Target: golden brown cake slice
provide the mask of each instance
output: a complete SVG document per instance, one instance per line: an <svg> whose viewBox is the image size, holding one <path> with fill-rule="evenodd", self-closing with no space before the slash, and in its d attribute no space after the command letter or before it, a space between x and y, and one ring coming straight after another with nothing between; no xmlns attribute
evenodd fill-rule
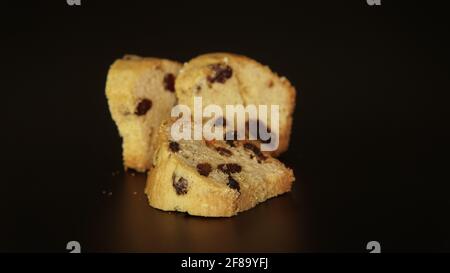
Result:
<svg viewBox="0 0 450 273"><path fill-rule="evenodd" d="M215 104L219 105L224 109L225 105L243 104L245 106L250 104L257 105L279 105L279 144L278 149L271 153L274 155L278 155L288 149L292 123L292 115L294 110L296 93L295 89L286 78L280 77L274 73L267 67L249 58L238 55L226 53L214 53L199 56L193 59L184 65L176 81L176 92L179 103L187 105L193 109L193 100L194 96L201 96L203 101L203 107L209 104ZM268 123L267 125L270 129L271 120L268 114Z"/></svg>
<svg viewBox="0 0 450 273"><path fill-rule="evenodd" d="M163 120L169 117L172 106L176 103L176 99L174 85L175 79L182 64L168 60L153 58L145 58L128 55L121 59L115 61L111 66L107 77L106 92L110 111L113 119L123 140L123 159L125 167L134 169L138 171L145 171L151 166L157 132L160 125Z"/></svg>
<svg viewBox="0 0 450 273"><path fill-rule="evenodd" d="M279 161L268 154L261 152L254 144L243 141L222 141L184 140L174 141L170 133L171 122L164 122L160 129L158 145L155 154L154 165L149 172L145 191L148 196L150 206L166 211L175 211L186 212L191 215L215 217L228 217L251 208L270 198L289 191L295 179L292 170L286 167Z"/></svg>

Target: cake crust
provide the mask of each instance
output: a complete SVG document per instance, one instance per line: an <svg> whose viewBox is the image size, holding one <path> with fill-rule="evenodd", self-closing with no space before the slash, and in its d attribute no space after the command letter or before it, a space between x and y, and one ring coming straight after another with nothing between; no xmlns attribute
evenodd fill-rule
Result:
<svg viewBox="0 0 450 273"><path fill-rule="evenodd" d="M196 57L184 65L176 81L176 91L179 103L187 105L193 110L193 96L201 96L203 100L203 105L216 104L225 109L225 105L230 104L234 105L241 104L245 106L250 104L259 105L270 105L274 104L280 106L279 146L275 151L271 152L272 155L277 156L286 151L289 145L296 99L296 91L294 87L285 77L281 77L271 71L269 67L265 66L250 58L240 55L228 53L211 53Z"/></svg>
<svg viewBox="0 0 450 273"><path fill-rule="evenodd" d="M260 155L265 159L260 159L250 150L244 148L245 141L234 141L234 147L230 147L225 141L181 140L175 143L171 138L169 130L171 122L164 122L160 129L157 148L154 160L154 164L149 171L145 192L152 207L166 211L175 211L186 212L191 215L210 217L229 217L243 211L247 210L268 199L291 190L292 184L295 179L292 170L286 167L279 161L268 154ZM220 148L229 150L231 154L218 152Z"/></svg>
<svg viewBox="0 0 450 273"><path fill-rule="evenodd" d="M157 137L158 128L162 121L170 116L170 110L176 102L176 97L174 91L174 85L175 79L181 67L180 63L174 61L163 59L145 57L141 57L134 55L128 55L115 61L111 66L108 73L106 85L106 95L112 118L117 126L119 133L122 138L123 161L125 168L129 168L143 172L150 168Z"/></svg>

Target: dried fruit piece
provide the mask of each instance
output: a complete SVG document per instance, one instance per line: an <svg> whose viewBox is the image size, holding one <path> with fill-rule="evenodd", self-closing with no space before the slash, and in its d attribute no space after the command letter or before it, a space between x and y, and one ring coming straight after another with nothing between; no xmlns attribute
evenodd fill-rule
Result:
<svg viewBox="0 0 450 273"><path fill-rule="evenodd" d="M200 175L205 176L207 177L210 173L212 170L212 166L208 163L199 163L197 166L197 171L198 171Z"/></svg>
<svg viewBox="0 0 450 273"><path fill-rule="evenodd" d="M225 148L221 147L216 147L216 150L220 155L228 157L232 156L232 152L229 150Z"/></svg>
<svg viewBox="0 0 450 273"><path fill-rule="evenodd" d="M231 131L227 132L224 136L224 140L225 139L227 144L232 147L236 147L235 142L234 144L234 140L237 140L237 131ZM231 138L232 139L227 139L227 138Z"/></svg>
<svg viewBox="0 0 450 273"><path fill-rule="evenodd" d="M175 176L173 176L173 186L175 190L177 195L183 195L187 193L188 191L188 182L185 178L181 177L178 179L177 180Z"/></svg>
<svg viewBox="0 0 450 273"><path fill-rule="evenodd" d="M225 83L228 79L232 77L233 72L230 66L229 66L225 64L219 63L217 64L213 64L209 66L212 71L212 75L208 76L207 79L210 83L218 82L219 83Z"/></svg>
<svg viewBox="0 0 450 273"><path fill-rule="evenodd" d="M229 146L234 147L235 147L234 141L232 140L226 140L226 142Z"/></svg>
<svg viewBox="0 0 450 273"><path fill-rule="evenodd" d="M238 182L233 178L230 176L228 177L228 181L227 185L232 189L236 189L234 190L240 191L240 186Z"/></svg>
<svg viewBox="0 0 450 273"><path fill-rule="evenodd" d="M218 167L219 170L227 174L236 173L237 173L241 172L242 168L239 164L233 163L228 163L226 164L219 164Z"/></svg>
<svg viewBox="0 0 450 273"><path fill-rule="evenodd" d="M148 111L149 110L151 109L152 105L152 101L148 99L142 99L138 104L135 111L135 114L139 116L145 115Z"/></svg>
<svg viewBox="0 0 450 273"><path fill-rule="evenodd" d="M173 74L169 73L165 75L163 80L164 86L165 89L172 92L175 92L175 76Z"/></svg>
<svg viewBox="0 0 450 273"><path fill-rule="evenodd" d="M170 141L169 146L170 150L173 152L178 152L180 149L179 143L172 141Z"/></svg>
<svg viewBox="0 0 450 273"><path fill-rule="evenodd" d="M260 149L251 143L248 143L248 142L244 144L244 148L245 148L252 151L259 159L264 160L268 158L260 151Z"/></svg>

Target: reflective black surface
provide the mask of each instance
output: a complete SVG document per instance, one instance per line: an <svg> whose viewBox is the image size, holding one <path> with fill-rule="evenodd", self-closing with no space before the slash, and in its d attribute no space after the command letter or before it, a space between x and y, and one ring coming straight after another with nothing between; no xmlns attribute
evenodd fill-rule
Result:
<svg viewBox="0 0 450 273"><path fill-rule="evenodd" d="M65 251L66 243L73 240L80 241L83 251L155 252L248 252L347 251L366 252L367 241L380 241L382 251L450 251L450 240L448 158L447 154L449 81L446 9L423 2L394 6L386 1L379 7L370 7L363 1L291 5L275 4L271 6L230 3L219 9L209 5L187 4L160 6L124 2L103 4L83 1L81 7L68 7L64 1L57 4L27 3L6 4L6 16L2 18L2 135L0 210L0 251ZM198 54L215 51L228 51L247 55L269 65L275 71L289 78L299 90L291 146L281 159L294 170L297 180L291 193L272 199L232 218L208 219L160 211L149 207L144 193L145 175L122 172L120 140L107 108L104 87L108 65L126 53L171 58L185 62Z"/></svg>

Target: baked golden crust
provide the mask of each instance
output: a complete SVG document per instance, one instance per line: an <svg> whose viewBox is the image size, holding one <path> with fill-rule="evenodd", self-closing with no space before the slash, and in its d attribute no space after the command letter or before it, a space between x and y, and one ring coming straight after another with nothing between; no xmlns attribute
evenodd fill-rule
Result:
<svg viewBox="0 0 450 273"><path fill-rule="evenodd" d="M280 105L280 112L279 145L277 150L272 152L272 155L277 156L288 149L292 125L293 114L295 106L296 96L296 90L286 78L280 77L268 67L261 64L256 61L245 56L227 53L212 53L199 56L186 63L181 70L176 82L176 91L179 103L187 105L193 109L193 96L202 96L203 102L203 106L210 104L216 104L220 106L224 109L226 104L261 105ZM208 77L211 77L211 65L222 64L232 67L232 75L223 82L215 82L208 81Z"/></svg>
<svg viewBox="0 0 450 273"><path fill-rule="evenodd" d="M176 142L179 150L170 149L172 141L169 132L171 122L166 122L161 125L158 141L157 149L154 155L153 166L149 172L145 191L148 197L150 206L166 211L177 211L186 212L192 215L211 217L228 217L249 209L270 198L290 191L292 184L295 179L292 170L285 167L282 163L266 154L264 160L257 159L252 152L245 149L242 142L236 141L235 147L230 147L223 141L217 141L209 144L203 140L181 140ZM225 174L218 168L222 164L236 164L240 166L239 173ZM206 163L212 167L206 175L202 175L198 168L199 163ZM179 192L173 183L182 179L185 183L183 191ZM218 147L225 148L231 152L231 156L224 156L216 152ZM239 188L232 187L226 183L231 176L238 184Z"/></svg>
<svg viewBox="0 0 450 273"><path fill-rule="evenodd" d="M111 66L108 73L106 85L106 95L110 111L113 119L123 140L123 159L125 168L130 168L140 171L147 171L151 165L157 131L161 122L169 116L171 108L176 102L176 97L173 91L165 90L164 81L164 77L169 74L176 76L182 64L169 60L153 58L143 58L138 56L128 55L123 58L115 61ZM147 100L147 105L140 111L143 113L137 113L139 105L143 100Z"/></svg>

